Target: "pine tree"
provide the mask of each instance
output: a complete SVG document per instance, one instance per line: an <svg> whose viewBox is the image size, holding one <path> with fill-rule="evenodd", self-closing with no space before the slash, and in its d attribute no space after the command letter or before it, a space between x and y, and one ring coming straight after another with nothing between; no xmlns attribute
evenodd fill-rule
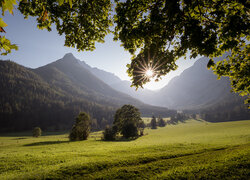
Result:
<svg viewBox="0 0 250 180"><path fill-rule="evenodd" d="M151 129L157 129L157 126L156 119L153 115L151 122Z"/></svg>

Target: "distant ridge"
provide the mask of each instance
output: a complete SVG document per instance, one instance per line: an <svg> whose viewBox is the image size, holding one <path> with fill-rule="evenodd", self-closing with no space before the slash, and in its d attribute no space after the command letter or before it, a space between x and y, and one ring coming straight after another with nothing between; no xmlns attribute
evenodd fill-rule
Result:
<svg viewBox="0 0 250 180"><path fill-rule="evenodd" d="M92 129L102 129L108 124L112 123L115 110L124 104L132 104L139 108L143 116L150 116L153 114L165 116L169 116L177 112L166 108L148 105L126 94L117 91L95 76L87 69L82 66L73 54L69 53L59 60L36 69L30 69L9 61L0 61L0 124L0 132L31 130L35 126L39 126L43 129L52 131L57 130L62 131L71 128L75 116L81 111L87 112L91 115L92 121Z"/></svg>

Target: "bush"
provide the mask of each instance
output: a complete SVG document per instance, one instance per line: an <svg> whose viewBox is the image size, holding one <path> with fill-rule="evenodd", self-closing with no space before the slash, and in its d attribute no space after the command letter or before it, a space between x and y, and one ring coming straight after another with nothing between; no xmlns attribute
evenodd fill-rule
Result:
<svg viewBox="0 0 250 180"><path fill-rule="evenodd" d="M103 134L103 140L110 141L111 141L115 140L116 136L116 133L112 127L107 126L104 131Z"/></svg>
<svg viewBox="0 0 250 180"><path fill-rule="evenodd" d="M37 137L41 136L42 132L41 128L39 127L35 127L33 130L33 137Z"/></svg>
<svg viewBox="0 0 250 180"><path fill-rule="evenodd" d="M158 123L159 127L165 127L166 125L165 120L164 122L163 118L159 118Z"/></svg>
<svg viewBox="0 0 250 180"><path fill-rule="evenodd" d="M121 135L122 133L123 137L128 138L133 137L137 137L138 135L138 129L136 125L137 124L135 124L131 122L124 124L123 129L122 127Z"/></svg>
<svg viewBox="0 0 250 180"><path fill-rule="evenodd" d="M88 138L90 131L90 118L88 114L84 112L81 112L76 119L75 124L73 126L69 136L69 139L72 141L86 140Z"/></svg>

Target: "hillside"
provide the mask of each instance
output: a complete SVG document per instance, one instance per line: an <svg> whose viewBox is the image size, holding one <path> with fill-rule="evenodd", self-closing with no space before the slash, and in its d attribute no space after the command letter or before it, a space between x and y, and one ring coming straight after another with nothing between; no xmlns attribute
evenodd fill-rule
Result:
<svg viewBox="0 0 250 180"><path fill-rule="evenodd" d="M141 89L141 88L137 90L133 87L131 87L131 82L126 80L122 80L117 76L114 74L113 73L102 70L95 67L92 67L87 64L83 61L79 61L79 62L83 67L87 69L95 76L110 86L114 89L118 91L129 95L145 103L151 102L147 100L150 98L148 97L153 96L153 94L156 92L146 89Z"/></svg>
<svg viewBox="0 0 250 180"><path fill-rule="evenodd" d="M115 108L114 106L109 106L107 103L106 106L93 102L84 99L80 99L69 95L63 91L61 91L52 87L45 81L35 73L28 69L15 63L8 61L0 61L0 82L1 86L0 95L0 124L1 122L0 132L15 131L23 131L32 129L35 126L39 126L45 130L64 130L69 129L72 125L74 118L79 111L82 110L89 112L93 118L99 120L99 124L94 124L94 128L100 128L101 124L99 119L104 118L108 121L111 121Z"/></svg>
<svg viewBox="0 0 250 180"><path fill-rule="evenodd" d="M79 61L70 53L64 56L63 58L45 66L32 70L41 77L55 89L58 89L65 92L78 98L83 98L95 101L95 102L106 103L116 105L128 104L141 105L142 103L135 99L125 94L116 91L99 79L86 69L79 65Z"/></svg>
<svg viewBox="0 0 250 180"><path fill-rule="evenodd" d="M88 69L92 74L116 90L129 95L145 103L158 106L162 106L174 109L184 110L187 112L202 113L204 118L206 114L212 116L213 111L214 107L218 107L220 109L224 108L223 112L230 114L230 110L239 114L234 116L230 115L230 117L223 120L232 120L233 117L239 120L239 116L240 112L244 114L240 117L249 117L249 113L246 108L243 102L244 98L243 99L237 95L231 92L230 82L227 78L222 77L219 81L216 75L212 71L207 69L208 58L204 57L197 60L192 67L185 70L178 76L172 79L166 86L161 89L157 91L152 91L145 89L140 88L136 91L134 87L129 87L131 86L131 82L121 79L112 73L92 67L87 64L83 61L78 61L83 67ZM229 53L225 53L222 57L215 58L215 62L225 58ZM235 109L240 109L237 113Z"/></svg>
<svg viewBox="0 0 250 180"><path fill-rule="evenodd" d="M201 107L217 103L218 102L228 95L231 94L230 89L231 91L230 83L228 79L223 77L219 80L217 80L217 76L207 69L208 58L202 57L204 58L199 59L195 62L193 66L183 71L180 76L174 78L163 88L159 91L156 97L152 99L154 105L155 104L177 109L197 109Z"/></svg>
<svg viewBox="0 0 250 180"><path fill-rule="evenodd" d="M112 123L115 110L124 104L132 104L139 108L143 116L151 116L152 114L166 116L176 113L168 109L145 104L125 94L115 90L99 79L86 69L80 65L77 59L71 54L66 54L63 58L45 66L35 69L29 69L9 61L0 61L0 76L1 82L0 101L1 113L0 111L1 124L0 131L12 131L29 130L35 126L39 126L44 129L51 130L66 130L70 129L76 115L81 111L86 111L92 116L92 130L104 128L108 124Z"/></svg>

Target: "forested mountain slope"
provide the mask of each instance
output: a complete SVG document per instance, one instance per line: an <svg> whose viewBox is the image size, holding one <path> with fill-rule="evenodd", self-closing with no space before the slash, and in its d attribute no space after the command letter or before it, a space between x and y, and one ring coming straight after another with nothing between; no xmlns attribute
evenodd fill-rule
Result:
<svg viewBox="0 0 250 180"><path fill-rule="evenodd" d="M39 126L45 130L68 130L74 121L74 117L81 111L87 112L92 116L92 129L99 129L103 128L108 124L112 123L115 110L124 104L132 104L139 108L144 116L150 116L153 114L165 116L169 116L175 113L175 111L159 107L147 105L123 93L117 91L96 77L90 72L79 64L72 54L67 54L64 58L42 67L35 69L29 69L10 61L0 61L0 124L0 132L7 131L17 131L30 130L35 126Z"/></svg>

